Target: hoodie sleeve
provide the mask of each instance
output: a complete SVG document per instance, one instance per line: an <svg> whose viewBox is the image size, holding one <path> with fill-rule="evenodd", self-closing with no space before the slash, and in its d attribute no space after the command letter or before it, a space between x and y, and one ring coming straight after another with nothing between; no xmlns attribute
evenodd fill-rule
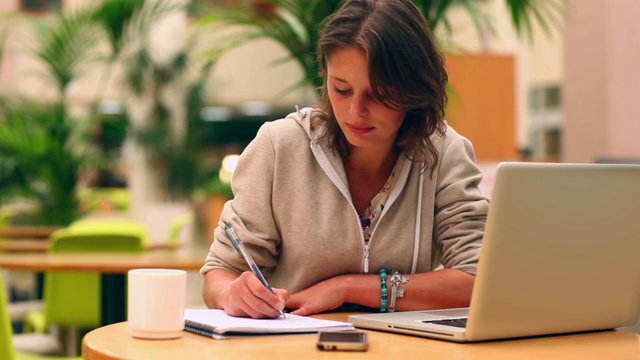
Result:
<svg viewBox="0 0 640 360"><path fill-rule="evenodd" d="M259 130L253 141L245 148L240 157L232 179L232 189L235 197L225 204L221 213L220 222L214 232L214 239L204 265L200 271L203 275L214 269L221 268L229 270L239 274L249 269L248 265L226 237L221 225L223 221L230 222L260 268L267 273L275 265L279 250L280 240L273 218L271 203L272 186L275 160L275 153L269 132L271 123L265 123Z"/></svg>
<svg viewBox="0 0 640 360"><path fill-rule="evenodd" d="M440 155L440 165L438 169L435 204L434 237L442 253L442 263L445 268L455 268L472 274L476 274L489 203L488 199L483 195L479 187L482 175L476 163L473 148L470 142L465 138L449 128L445 139L442 144Z"/></svg>

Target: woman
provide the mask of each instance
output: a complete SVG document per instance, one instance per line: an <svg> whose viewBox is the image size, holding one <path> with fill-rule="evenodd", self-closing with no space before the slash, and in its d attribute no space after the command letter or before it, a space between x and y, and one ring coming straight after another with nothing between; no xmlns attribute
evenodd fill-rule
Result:
<svg viewBox="0 0 640 360"><path fill-rule="evenodd" d="M275 291L271 293L249 269L219 226L202 272L205 276L203 296L208 307L222 308L231 315L259 318L277 317L281 309L304 315L345 308L351 304L381 311L392 311L469 306L489 202L478 188L481 177L470 142L446 125L444 118L446 73L443 60L424 17L410 0L347 0L326 22L319 39L318 56L325 80L320 101L316 107L299 110L283 119L265 124L242 154L233 179L234 198L225 205L220 219L233 225Z"/></svg>

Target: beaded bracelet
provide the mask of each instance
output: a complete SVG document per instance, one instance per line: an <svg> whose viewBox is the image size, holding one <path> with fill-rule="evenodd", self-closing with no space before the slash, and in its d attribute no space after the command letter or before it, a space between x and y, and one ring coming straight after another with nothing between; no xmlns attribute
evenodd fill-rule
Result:
<svg viewBox="0 0 640 360"><path fill-rule="evenodd" d="M379 312L386 312L387 310L388 293L387 284L387 274L385 269L382 269L379 271L381 283L381 300Z"/></svg>
<svg viewBox="0 0 640 360"><path fill-rule="evenodd" d="M395 306L397 298L402 298L404 295L404 289L399 285L406 283L409 279L409 278L402 276L397 270L393 270L390 278L391 286L391 298L390 303L388 308L388 312L395 312Z"/></svg>

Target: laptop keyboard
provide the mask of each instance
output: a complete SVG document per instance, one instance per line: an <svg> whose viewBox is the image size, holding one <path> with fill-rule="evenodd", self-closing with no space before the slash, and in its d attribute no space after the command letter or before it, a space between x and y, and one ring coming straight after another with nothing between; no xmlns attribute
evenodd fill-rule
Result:
<svg viewBox="0 0 640 360"><path fill-rule="evenodd" d="M432 320L426 320L421 322L426 323L441 325L451 326L455 327L466 328L467 320L467 318L459 318L458 319L454 319Z"/></svg>

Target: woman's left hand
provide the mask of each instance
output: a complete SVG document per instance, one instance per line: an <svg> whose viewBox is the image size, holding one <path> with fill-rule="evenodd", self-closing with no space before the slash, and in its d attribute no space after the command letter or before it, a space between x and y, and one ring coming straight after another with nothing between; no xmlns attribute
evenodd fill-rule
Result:
<svg viewBox="0 0 640 360"><path fill-rule="evenodd" d="M345 301L345 295L342 291L340 276L331 278L318 283L306 289L291 295L286 303L286 308L292 310L291 313L305 316L319 313L335 309L341 306Z"/></svg>

